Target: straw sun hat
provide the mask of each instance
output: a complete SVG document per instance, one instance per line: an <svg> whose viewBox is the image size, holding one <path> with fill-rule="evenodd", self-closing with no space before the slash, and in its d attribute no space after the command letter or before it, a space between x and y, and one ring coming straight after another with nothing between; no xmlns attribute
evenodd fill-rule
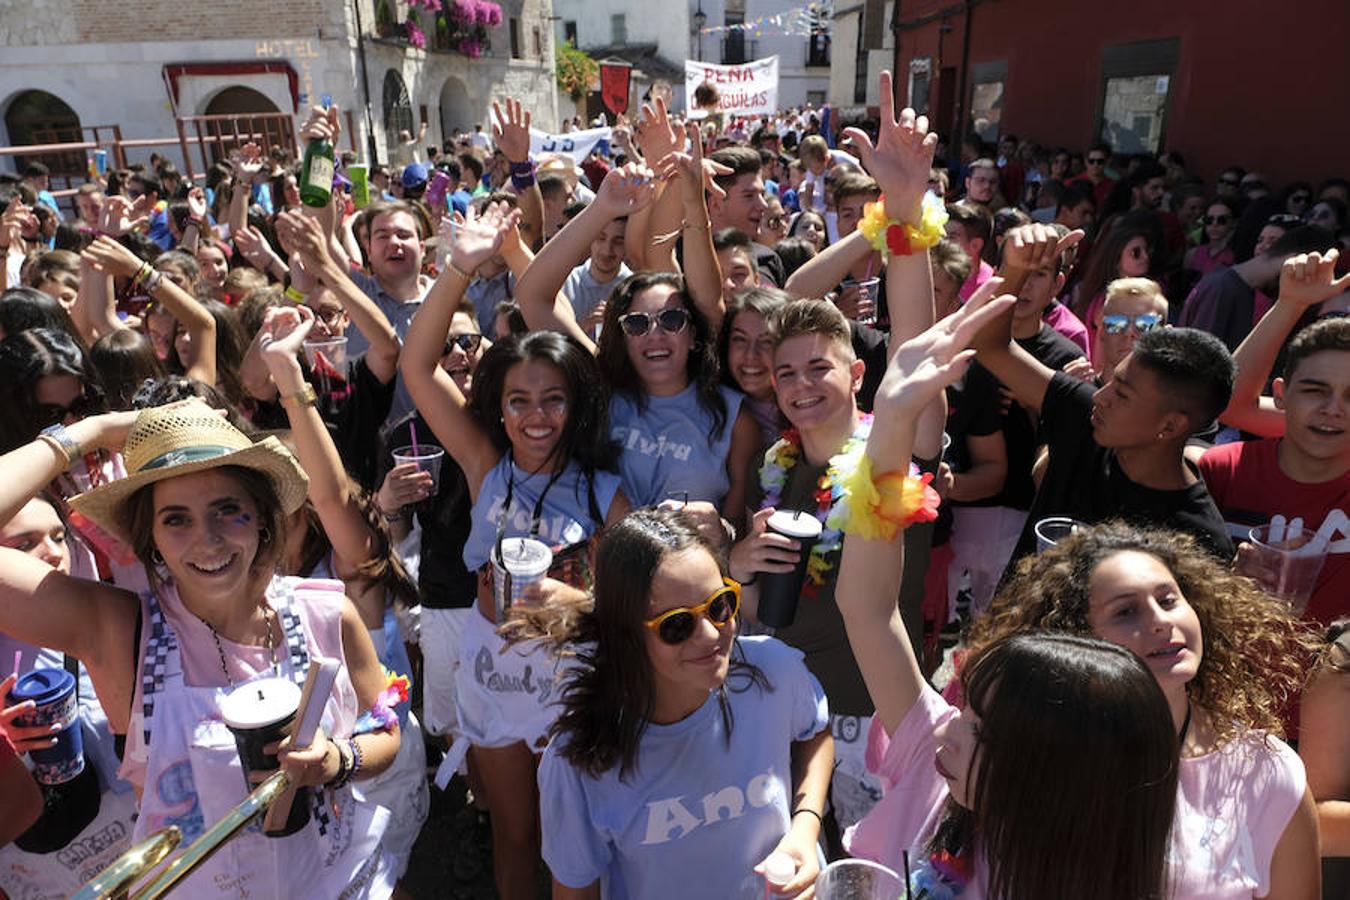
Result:
<svg viewBox="0 0 1350 900"><path fill-rule="evenodd" d="M255 443L202 401L192 400L183 403L142 410L126 439L123 456L128 476L82 494L70 500L72 507L130 546L132 537L124 531L117 515L123 503L142 487L158 481L223 466L242 466L269 476L284 512L288 515L299 509L306 497L308 478L292 454L274 436Z"/></svg>

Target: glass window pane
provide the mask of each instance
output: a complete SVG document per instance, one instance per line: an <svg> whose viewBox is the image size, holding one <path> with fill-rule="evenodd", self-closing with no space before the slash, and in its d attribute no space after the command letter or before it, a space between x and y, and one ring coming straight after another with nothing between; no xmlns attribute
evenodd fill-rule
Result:
<svg viewBox="0 0 1350 900"><path fill-rule="evenodd" d="M1110 78L1106 80L1101 135L1119 153L1157 152L1161 142L1170 77L1166 74L1151 74L1139 76Z"/></svg>

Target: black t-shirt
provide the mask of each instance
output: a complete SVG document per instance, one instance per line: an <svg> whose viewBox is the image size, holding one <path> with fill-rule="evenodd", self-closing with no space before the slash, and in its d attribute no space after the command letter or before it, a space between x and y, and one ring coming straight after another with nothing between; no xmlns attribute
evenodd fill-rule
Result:
<svg viewBox="0 0 1350 900"><path fill-rule="evenodd" d="M864 362L865 366L864 374L857 397L858 408L864 412L871 412L876 392L884 376L888 363L888 335L874 328L849 320L850 336L855 356Z"/></svg>
<svg viewBox="0 0 1350 900"><path fill-rule="evenodd" d="M1196 468L1186 463L1198 479L1194 484L1179 490L1158 490L1133 482L1118 464L1114 451L1095 444L1091 419L1093 384L1056 372L1047 388L1041 411L1041 436L1050 448L1049 462L1042 484L1033 504L1010 566L1025 555L1036 551L1034 524L1048 516L1067 516L1090 524L1113 518L1175 529L1190 534L1226 562L1231 559L1235 551L1223 519Z"/></svg>
<svg viewBox="0 0 1350 900"><path fill-rule="evenodd" d="M785 268L781 259L773 249L761 244L751 241L751 250L758 269L760 273L772 279L774 285L781 288L785 286L786 280Z"/></svg>
<svg viewBox="0 0 1350 900"><path fill-rule="evenodd" d="M390 412L395 392L395 378L386 383L382 382L370 371L364 354L348 363L345 387L331 383L328 397L320 396L320 408L346 469L357 482L371 492L378 490L377 472L379 467L378 455L380 430ZM311 379L317 390L323 389L322 379L315 376Z"/></svg>
<svg viewBox="0 0 1350 900"><path fill-rule="evenodd" d="M476 575L468 570L463 561L463 547L470 533L472 503L465 475L455 460L447 453L442 460L437 494L415 505L412 509L421 527L420 559L418 580L422 606L434 609L466 608L474 605L477 588ZM390 429L386 447L381 453L378 475L380 484L393 464L391 451L407 444L410 422L415 424L418 434L430 436L433 432L423 419L418 415L399 422Z"/></svg>

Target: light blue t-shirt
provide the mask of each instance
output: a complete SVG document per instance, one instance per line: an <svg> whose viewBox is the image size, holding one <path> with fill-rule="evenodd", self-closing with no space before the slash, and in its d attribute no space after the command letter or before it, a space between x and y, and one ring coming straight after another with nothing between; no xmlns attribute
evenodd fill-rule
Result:
<svg viewBox="0 0 1350 900"><path fill-rule="evenodd" d="M726 387L719 387L727 409L726 421L720 433L714 433L714 415L699 404L696 384L691 383L683 392L669 397L647 397L645 408L640 409L635 398L616 391L610 405L611 434L621 445L619 468L625 493L634 507L656 505L673 492L686 492L688 501L708 501L718 507L731 487L726 465L734 426L743 397L741 393Z"/></svg>
<svg viewBox="0 0 1350 900"><path fill-rule="evenodd" d="M592 492L579 466L573 460L550 487L549 483L553 473L543 472L532 475L511 462L511 457L507 453L487 475L472 510L471 530L463 549L465 566L472 572L487 563L496 540L498 524L512 478L514 478L504 537L530 536L534 512L540 496L544 494L537 537L555 551L586 540L600 528L619 487L619 476L610 472L597 472L594 477L593 493L600 522L592 516L588 494Z"/></svg>
<svg viewBox="0 0 1350 900"><path fill-rule="evenodd" d="M808 739L829 725L824 691L805 667L800 652L770 637L747 637L737 641L747 660L762 670L773 690L766 690L733 673L726 690L733 722L729 743L719 704L713 695L690 717L670 725L649 724L642 738L635 770L623 781L617 767L596 779L572 767L558 752L560 736L545 750L538 772L544 857L555 879L577 889L602 879L605 900L705 897L723 900L758 900L764 896L764 879L752 871L775 847L789 829L792 791L791 743Z"/></svg>

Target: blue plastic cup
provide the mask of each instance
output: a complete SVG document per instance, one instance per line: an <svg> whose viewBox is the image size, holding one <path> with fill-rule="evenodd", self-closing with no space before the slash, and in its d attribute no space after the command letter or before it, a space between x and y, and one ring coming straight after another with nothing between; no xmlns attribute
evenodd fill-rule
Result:
<svg viewBox="0 0 1350 900"><path fill-rule="evenodd" d="M39 783L50 785L66 783L80 775L85 765L82 734L78 713L77 681L74 675L64 669L38 668L20 677L9 693L8 706L30 701L36 704L34 711L15 718L14 725L24 727L61 726L55 734L56 744L48 749L30 751L29 756L33 764L33 775Z"/></svg>

